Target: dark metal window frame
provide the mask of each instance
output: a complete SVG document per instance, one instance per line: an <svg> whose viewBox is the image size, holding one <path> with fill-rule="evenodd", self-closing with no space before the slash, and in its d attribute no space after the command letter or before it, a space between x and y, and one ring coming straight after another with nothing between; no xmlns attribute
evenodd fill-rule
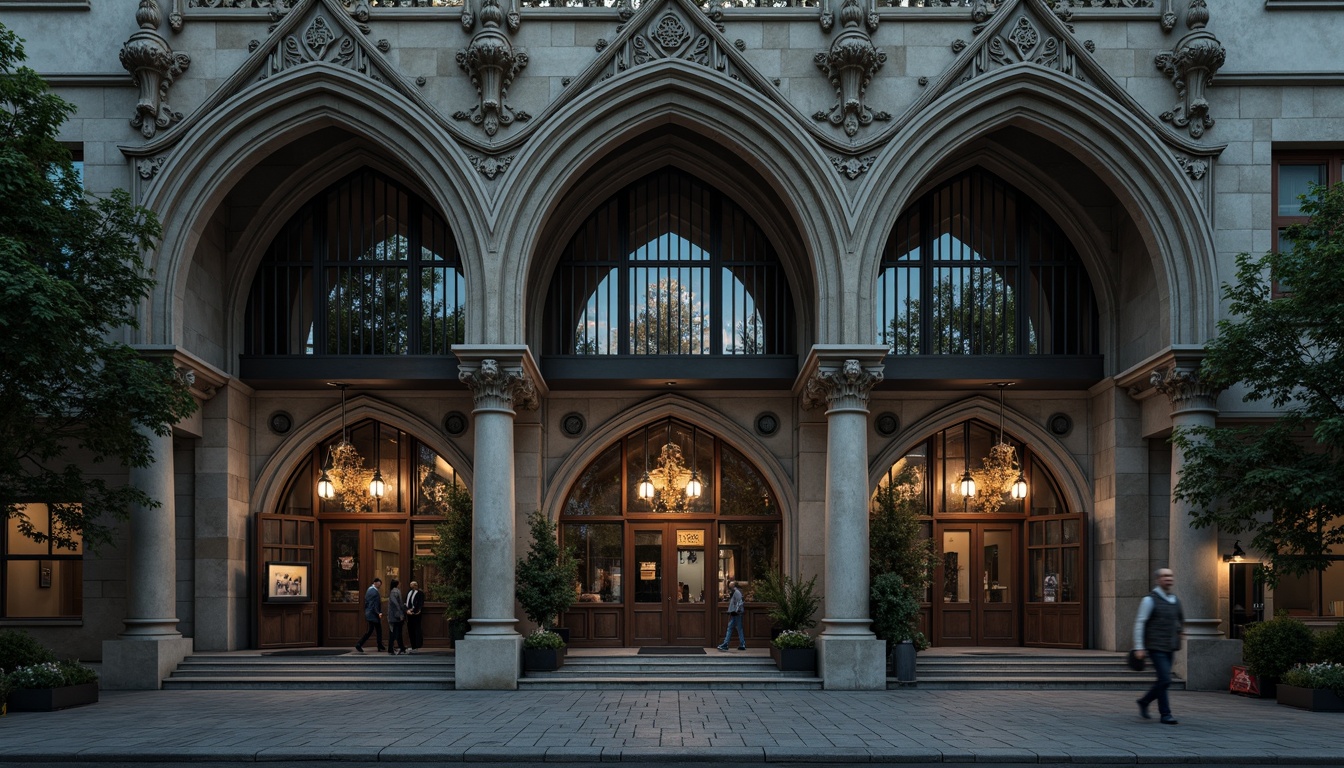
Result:
<svg viewBox="0 0 1344 768"><path fill-rule="evenodd" d="M1273 250L1278 250L1283 231L1294 225L1308 223L1309 217L1300 215L1282 215L1279 210L1279 203L1281 172L1282 166L1323 165L1326 169L1325 186L1332 186L1344 180L1344 149L1338 150L1277 150L1273 153L1272 172L1271 227L1274 238ZM1288 292L1276 279L1272 285L1273 296L1283 296Z"/></svg>
<svg viewBox="0 0 1344 768"><path fill-rule="evenodd" d="M83 600L81 595L81 610L78 615L34 617L28 616L11 616L8 602L8 592L9 564L19 562L31 562L38 568L41 561L84 562L84 551L72 552L54 547L50 541L46 542L47 554L14 554L10 553L9 526L7 521L4 535L0 542L0 621L7 623L24 623L65 622L82 620L83 616L82 604ZM39 504L46 506L47 522L47 531L51 531L51 513L49 503L28 499L17 503L28 506ZM21 532L14 535L22 536Z"/></svg>

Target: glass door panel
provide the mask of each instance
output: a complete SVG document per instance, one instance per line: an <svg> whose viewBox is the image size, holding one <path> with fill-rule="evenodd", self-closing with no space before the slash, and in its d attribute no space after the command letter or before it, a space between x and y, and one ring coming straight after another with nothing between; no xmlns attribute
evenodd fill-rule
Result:
<svg viewBox="0 0 1344 768"><path fill-rule="evenodd" d="M665 560L664 551L664 525L632 527L632 541L634 589L630 616L631 638L637 645L663 645L667 643L664 579ZM667 593L666 599L669 603L673 596Z"/></svg>
<svg viewBox="0 0 1344 768"><path fill-rule="evenodd" d="M677 587L673 602L674 619L671 624L669 639L672 644L702 646L707 644L714 625L709 608L714 592L710 574L710 562L706 555L710 539L708 526L672 523L670 536L672 565L677 575Z"/></svg>

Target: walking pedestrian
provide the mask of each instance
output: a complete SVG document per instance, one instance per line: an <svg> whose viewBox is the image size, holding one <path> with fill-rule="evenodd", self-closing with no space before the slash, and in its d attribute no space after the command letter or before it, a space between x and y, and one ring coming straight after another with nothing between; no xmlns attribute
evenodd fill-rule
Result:
<svg viewBox="0 0 1344 768"><path fill-rule="evenodd" d="M364 614L367 624L367 631L354 646L355 650L360 653L364 652L363 645L371 636L375 637L379 652L384 650L381 632L381 598L379 590L382 583L380 578L375 577L365 594L364 603Z"/></svg>
<svg viewBox="0 0 1344 768"><path fill-rule="evenodd" d="M406 598L406 622L410 643L409 654L416 654L423 643L423 622L424 592L418 589L418 583L413 580L410 584L410 588Z"/></svg>
<svg viewBox="0 0 1344 768"><path fill-rule="evenodd" d="M406 615L402 594L399 588L399 580L394 578L390 582L389 605L388 611L389 635L387 650L389 655L400 654L405 654L407 650L402 634L402 630ZM398 647L399 651L394 651L394 645Z"/></svg>
<svg viewBox="0 0 1344 768"><path fill-rule="evenodd" d="M720 651L728 652L730 639L732 633L735 627L739 638L739 645L738 650L746 651L745 638L742 621L742 617L744 609L744 599L736 581L732 580L728 584L730 595L727 609L728 619L728 624L723 643L716 647Z"/></svg>
<svg viewBox="0 0 1344 768"><path fill-rule="evenodd" d="M1173 653L1180 649L1182 627L1184 618L1180 602L1172 590L1175 582L1174 572L1166 567L1155 570L1153 590L1141 601L1134 628L1134 647L1137 658L1151 657L1157 680L1144 696L1137 700L1141 717L1149 719L1148 705L1157 700L1161 723L1173 725L1179 723L1171 711L1168 694L1171 678Z"/></svg>

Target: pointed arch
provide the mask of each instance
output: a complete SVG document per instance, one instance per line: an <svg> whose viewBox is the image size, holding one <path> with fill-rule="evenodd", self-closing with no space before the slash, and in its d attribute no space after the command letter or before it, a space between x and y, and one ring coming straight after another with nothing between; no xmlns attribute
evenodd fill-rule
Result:
<svg viewBox="0 0 1344 768"><path fill-rule="evenodd" d="M1198 192L1176 164L1171 147L1138 118L1087 85L1039 65L1019 64L979 77L953 90L901 129L874 163L874 171L865 182L867 205L857 213L856 242L863 243L859 311L867 314L857 320L872 338L874 289L882 244L896 219L930 177L936 176L947 159L976 140L1009 125L1046 137L1087 165L1112 188L1143 240L1160 295L1160 322L1171 344L1202 343L1213 334L1217 314L1216 263L1212 228ZM1092 274L1094 286L1102 275Z"/></svg>
<svg viewBox="0 0 1344 768"><path fill-rule="evenodd" d="M342 408L337 404L318 414L307 422L293 430L268 458L259 471L252 495L252 514L275 509L285 491L290 478L303 462L311 457L314 446L339 431L342 425ZM367 394L359 394L346 401L345 420L351 422L373 419L406 432L433 450L451 465L469 490L472 486L472 472L468 457L451 442L443 437L441 430L422 418Z"/></svg>
<svg viewBox="0 0 1344 768"><path fill-rule="evenodd" d="M402 170L397 174L428 194L428 201L445 217L463 255L463 269L468 285L468 325L478 322L472 315L482 269L476 237L489 230L488 207L470 203L486 196L462 152L418 105L391 89L346 68L318 62L283 77L272 78L223 102L216 112L195 123L174 148L161 170L143 192L143 204L157 212L165 232L151 263L160 282L141 308L141 337L151 343L180 343L188 276L208 222L236 184L291 142L332 127L346 132L368 147L378 147L385 162Z"/></svg>

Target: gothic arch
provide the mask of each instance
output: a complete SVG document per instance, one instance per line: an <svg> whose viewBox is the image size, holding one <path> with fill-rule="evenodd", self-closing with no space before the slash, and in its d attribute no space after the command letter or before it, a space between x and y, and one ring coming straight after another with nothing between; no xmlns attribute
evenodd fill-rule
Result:
<svg viewBox="0 0 1344 768"><path fill-rule="evenodd" d="M274 78L223 103L218 111L197 122L172 148L168 160L143 192L143 204L156 211L165 226L164 236L151 264L160 281L141 309L141 340L167 344L179 342L189 273L208 221L234 186L284 145L325 128L338 127L370 146L380 146L388 163L399 167L447 220L462 253L468 288L468 326L479 323L480 281L482 249L471 239L490 228L482 206L468 203L486 197L459 147L434 128L434 119L401 94L342 67L316 62L291 75Z"/></svg>
<svg viewBox="0 0 1344 768"><path fill-rule="evenodd" d="M646 159L663 165L672 162L748 204L764 190L778 198L780 211L770 206L747 207L761 226L796 234L796 243L774 241L792 283L804 341L838 335L838 314L831 308L827 317L817 316L820 296L839 295L843 281L838 260L825 256L837 252L844 237L837 206L818 202L845 200L845 190L828 161L810 142L795 141L796 127L791 117L748 87L714 75L693 64L671 59L648 65L570 103L551 119L562 131L524 151L515 162L500 199L503 219L516 223L508 233L501 233L497 249L501 260L499 304L491 308L503 339L525 339L545 292L541 288L558 253L549 243L568 234L558 232L577 206L585 213L604 198L601 191L619 189L616 179L601 177L601 170L634 164L640 138L670 129L697 142L672 141L661 148L665 157ZM706 147L743 159L755 172L748 175L706 157ZM531 308L526 318L505 308Z"/></svg>
<svg viewBox="0 0 1344 768"><path fill-rule="evenodd" d="M1136 117L1082 83L1037 65L1021 64L979 77L952 92L900 130L874 164L874 171L865 183L865 206L857 212L855 243L862 244L860 296L854 311L864 313L854 321L873 338L873 288L880 261L881 245L899 215L929 178L937 175L947 159L976 139L1004 127L1015 126L1050 139L1083 162L1109 184L1143 238L1160 295L1160 322L1170 344L1202 343L1213 334L1217 308L1214 240L1204 204L1173 158L1173 149Z"/></svg>
<svg viewBox="0 0 1344 768"><path fill-rule="evenodd" d="M276 449L261 467L252 495L253 501L251 514L275 509L290 478L302 462L310 457L315 444L342 428L342 410L340 405L334 405L296 428ZM472 471L468 458L431 423L367 394L359 394L346 401L345 421L352 423L371 418L411 434L449 462L469 489L472 485Z"/></svg>
<svg viewBox="0 0 1344 768"><path fill-rule="evenodd" d="M767 451L749 431L737 425L725 414L695 401L673 394L663 394L623 410L617 417L579 442L547 481L542 508L554 519L558 514L572 486L594 458L628 433L647 423L670 417L699 425L706 431L725 441L753 463L771 485L780 503L784 531L783 560L796 568L796 539L798 531L798 499L790 474L774 455Z"/></svg>

